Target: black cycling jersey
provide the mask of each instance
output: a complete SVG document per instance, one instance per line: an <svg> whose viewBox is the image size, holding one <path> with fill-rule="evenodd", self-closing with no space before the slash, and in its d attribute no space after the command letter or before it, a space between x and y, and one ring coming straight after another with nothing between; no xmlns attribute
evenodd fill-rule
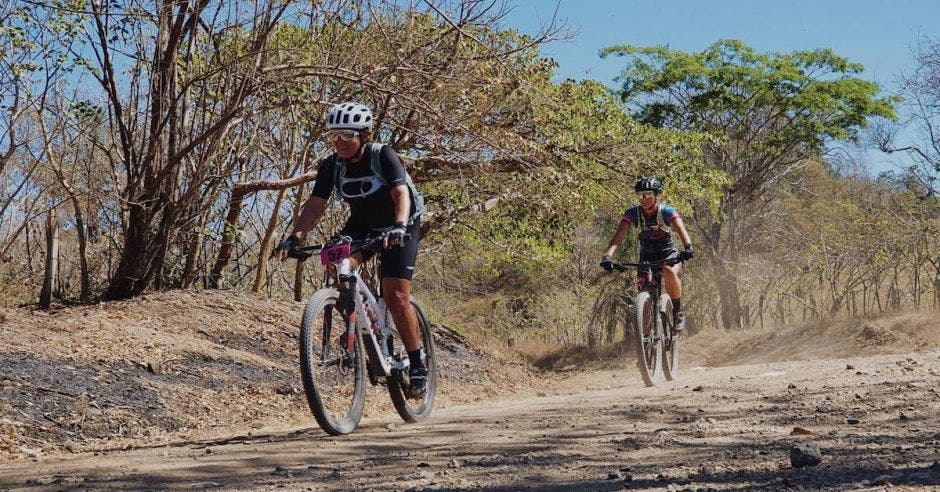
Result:
<svg viewBox="0 0 940 492"><path fill-rule="evenodd" d="M341 197L350 205L350 217L347 224L356 228L379 229L391 226L395 221L395 209L391 194L392 187L407 184L405 170L398 156L392 148L386 145L381 149L379 160L385 183L373 175L369 161L369 152L365 151L360 161L355 163L347 162L344 182L340 185ZM321 162L312 195L328 201L336 185L335 171L337 155L334 153ZM415 212L415 200L412 196L409 216Z"/></svg>

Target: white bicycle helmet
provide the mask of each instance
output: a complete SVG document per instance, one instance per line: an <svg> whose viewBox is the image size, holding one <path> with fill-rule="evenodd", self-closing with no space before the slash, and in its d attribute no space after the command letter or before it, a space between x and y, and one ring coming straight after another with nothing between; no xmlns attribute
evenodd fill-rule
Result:
<svg viewBox="0 0 940 492"><path fill-rule="evenodd" d="M326 124L327 130L340 129L363 130L370 130L373 125L373 114L370 108L360 103L354 102L343 102L332 107L329 111Z"/></svg>

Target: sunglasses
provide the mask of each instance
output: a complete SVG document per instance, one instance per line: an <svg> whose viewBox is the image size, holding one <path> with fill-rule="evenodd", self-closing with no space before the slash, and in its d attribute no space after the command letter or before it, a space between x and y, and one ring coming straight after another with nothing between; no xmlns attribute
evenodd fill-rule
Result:
<svg viewBox="0 0 940 492"><path fill-rule="evenodd" d="M643 191L639 192L635 192L638 199L653 198L655 198L655 193L651 191Z"/></svg>
<svg viewBox="0 0 940 492"><path fill-rule="evenodd" d="M338 139L348 142L353 140L360 135L356 130L341 129L339 130L330 130L326 132L326 138L330 141L335 141Z"/></svg>

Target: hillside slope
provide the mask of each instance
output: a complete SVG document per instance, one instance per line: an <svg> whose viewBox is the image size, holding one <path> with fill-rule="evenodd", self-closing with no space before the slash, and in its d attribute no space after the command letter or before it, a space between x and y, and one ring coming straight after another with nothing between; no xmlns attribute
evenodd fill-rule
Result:
<svg viewBox="0 0 940 492"><path fill-rule="evenodd" d="M35 455L58 451L136 446L257 431L269 426L313 424L302 390L297 360L298 328L303 304L272 300L247 293L228 291L176 291L146 295L132 300L48 311L9 309L0 312L0 383L3 395L0 405L0 457ZM475 400L488 393L513 391L536 381L524 367L474 349L461 335L440 326L435 327L442 378L440 407ZM365 415L394 411L383 386L369 391Z"/></svg>

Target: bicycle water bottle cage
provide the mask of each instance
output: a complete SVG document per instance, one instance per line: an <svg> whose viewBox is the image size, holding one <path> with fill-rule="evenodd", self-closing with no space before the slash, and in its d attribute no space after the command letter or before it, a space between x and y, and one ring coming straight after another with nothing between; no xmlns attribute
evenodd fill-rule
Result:
<svg viewBox="0 0 940 492"><path fill-rule="evenodd" d="M330 264L338 264L343 260L350 257L351 247L351 239L347 236L343 236L331 242L329 246L323 248L320 253L322 265L326 266Z"/></svg>

